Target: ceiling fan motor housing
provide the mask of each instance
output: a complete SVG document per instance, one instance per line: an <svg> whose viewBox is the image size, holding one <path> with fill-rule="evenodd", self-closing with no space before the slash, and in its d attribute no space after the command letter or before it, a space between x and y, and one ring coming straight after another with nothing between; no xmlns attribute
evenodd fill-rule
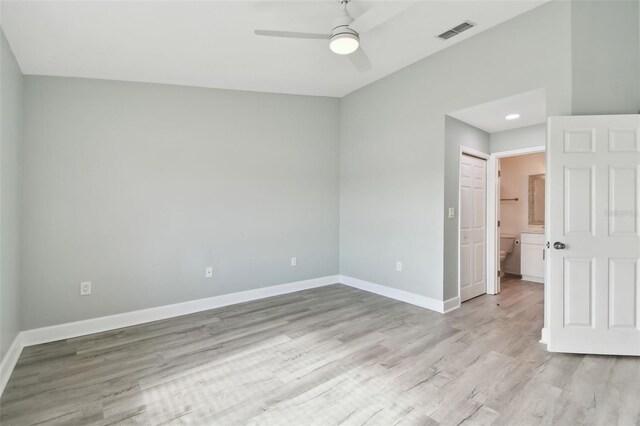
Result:
<svg viewBox="0 0 640 426"><path fill-rule="evenodd" d="M343 10L342 14L334 20L334 27L331 33L330 38L342 34L350 34L359 37L358 33L354 30L349 27L349 26L354 20L349 14L346 10Z"/></svg>

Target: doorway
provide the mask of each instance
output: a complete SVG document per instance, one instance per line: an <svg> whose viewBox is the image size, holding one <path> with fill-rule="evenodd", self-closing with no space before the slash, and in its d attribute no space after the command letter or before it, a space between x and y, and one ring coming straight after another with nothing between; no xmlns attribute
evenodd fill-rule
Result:
<svg viewBox="0 0 640 426"><path fill-rule="evenodd" d="M493 243L490 248L488 266L489 272L488 293L495 294L500 292L501 279L507 274L532 282L545 283L545 229L546 207L545 197L546 187L546 146L542 146L491 153L489 161L489 187L493 189L489 193L490 204L488 210L488 233Z"/></svg>
<svg viewBox="0 0 640 426"><path fill-rule="evenodd" d="M545 272L539 270L541 261L545 261L546 253L544 248L537 245L544 246L545 236L545 229L544 224L529 225L529 176L538 176L542 174L541 170L546 170L546 157L544 167L535 166L526 172L525 180L526 184L520 184L501 191L501 179L500 162L505 159L512 158L524 158L528 155L546 153L546 146L540 145L535 147L496 152L492 153L488 163L488 182L487 233L489 237L487 267L488 271L487 294L498 294L500 290L500 281L505 272L517 275L522 275L522 251L528 252L532 259L539 260L534 265L536 272L529 274L528 278L535 278L529 281L544 282ZM516 224L503 227L504 222L500 212L503 206L507 208L517 208L526 215L514 221ZM508 241L501 241L501 235L506 238L513 237L511 252L506 256L500 251L507 251ZM522 231L537 234L524 236L527 247L522 246ZM547 209L546 202L543 208L545 218ZM525 264L525 272L529 272L528 266ZM514 252L519 252L519 256L513 256ZM539 222L539 218L535 218L533 222ZM515 167L523 167L517 163ZM500 254L505 257L503 262ZM544 185L546 191L546 179Z"/></svg>

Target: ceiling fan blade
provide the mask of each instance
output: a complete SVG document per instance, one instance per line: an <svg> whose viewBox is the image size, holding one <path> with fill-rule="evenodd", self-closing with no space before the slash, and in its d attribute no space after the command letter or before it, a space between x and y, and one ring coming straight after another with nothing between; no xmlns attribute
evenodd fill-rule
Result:
<svg viewBox="0 0 640 426"><path fill-rule="evenodd" d="M369 10L355 20L348 26L360 34L369 31L391 19L410 8L415 3L404 1L395 1L393 2L385 2Z"/></svg>
<svg viewBox="0 0 640 426"><path fill-rule="evenodd" d="M255 34L261 36L266 36L287 38L306 39L321 39L328 40L330 35L322 34L310 33L294 32L278 31L262 30L254 30Z"/></svg>
<svg viewBox="0 0 640 426"><path fill-rule="evenodd" d="M372 65L367 55L360 46L356 51L348 55L348 57L352 63L360 72L364 72L368 71L372 69Z"/></svg>

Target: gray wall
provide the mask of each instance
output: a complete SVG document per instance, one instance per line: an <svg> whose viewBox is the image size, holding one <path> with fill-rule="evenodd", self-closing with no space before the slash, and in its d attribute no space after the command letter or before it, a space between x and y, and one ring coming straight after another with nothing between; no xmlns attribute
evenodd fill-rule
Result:
<svg viewBox="0 0 640 426"><path fill-rule="evenodd" d="M2 31L0 31L0 196L0 360L2 359L19 331L19 244L20 203L19 199L22 113L22 74Z"/></svg>
<svg viewBox="0 0 640 426"><path fill-rule="evenodd" d="M529 126L490 134L490 152L493 153L526 148L537 147L546 145L546 124L539 124L537 125Z"/></svg>
<svg viewBox="0 0 640 426"><path fill-rule="evenodd" d="M571 113L571 4L567 2L551 2L438 53L355 92L342 99L340 270L343 274L442 300L444 296L444 223L445 197L445 115L449 112L531 90L545 88L547 92L547 111L553 115L566 115ZM397 259L403 261L404 272L394 272ZM448 286L446 295L454 294Z"/></svg>
<svg viewBox="0 0 640 426"><path fill-rule="evenodd" d="M612 1L574 0L572 7L572 31L573 95L572 107L574 115L591 114L601 114L636 113L640 112L640 1L634 0Z"/></svg>
<svg viewBox="0 0 640 426"><path fill-rule="evenodd" d="M490 135L482 130L448 116L445 117L445 162L444 237L444 300L458 296L458 236L459 230L458 226L459 206L459 158L460 146L489 154ZM448 219L448 207L455 208L455 218Z"/></svg>
<svg viewBox="0 0 640 426"><path fill-rule="evenodd" d="M339 146L339 100L328 98L295 96L67 78L25 77L25 99L23 229L23 281L22 326L28 329L318 277L338 274ZM93 295L80 297L79 282L87 280L93 282ZM206 266L214 266L214 279L203 278ZM298 267L290 267L290 256L298 257Z"/></svg>
<svg viewBox="0 0 640 426"><path fill-rule="evenodd" d="M638 1L624 2L605 11L597 4L554 1L421 61L353 93L341 100L62 78L31 77L25 78L24 198L20 308L23 329L65 322L338 273L441 299L452 297L457 269L449 264L451 230L444 213L458 190L449 177L453 170L444 117L448 112L539 88L546 88L549 114L638 111L640 76L638 69ZM19 207L5 215L4 197L17 200L20 169L5 166L5 159L19 156L18 138L5 138L5 104L18 105L18 91L8 98L3 91L3 225L14 240L3 238L3 262L17 264L5 256L5 243L17 248L17 227L4 224L19 220ZM2 346L18 328L15 318L19 271L14 268L11 279L4 279L11 269L2 268ZM93 296L79 297L79 281L93 280ZM3 87L7 67L14 69L13 79L21 79L14 61L5 61L3 52ZM203 279L204 266L214 266L214 280ZM491 138L491 150L503 150L507 143ZM14 140L14 154L6 156L5 140ZM621 71L601 58L629 66ZM298 267L289 267L289 257L298 256ZM403 261L404 272L395 272L395 261ZM623 36L610 31L623 23Z"/></svg>

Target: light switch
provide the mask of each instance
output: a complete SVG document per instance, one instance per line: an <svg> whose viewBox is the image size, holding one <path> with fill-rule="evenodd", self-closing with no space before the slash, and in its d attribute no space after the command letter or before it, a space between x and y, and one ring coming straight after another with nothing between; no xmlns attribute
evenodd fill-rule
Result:
<svg viewBox="0 0 640 426"><path fill-rule="evenodd" d="M448 210L448 218L451 219L455 218L455 208L451 207Z"/></svg>

